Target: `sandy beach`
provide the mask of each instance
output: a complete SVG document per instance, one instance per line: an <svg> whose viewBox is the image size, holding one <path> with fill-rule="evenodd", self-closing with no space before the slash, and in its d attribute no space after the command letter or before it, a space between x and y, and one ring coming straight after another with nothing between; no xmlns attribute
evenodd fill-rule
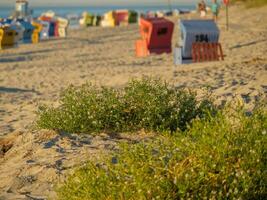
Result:
<svg viewBox="0 0 267 200"><path fill-rule="evenodd" d="M186 87L201 91L207 89L211 92L217 103L225 103L237 98L243 100L247 107L252 108L255 102L267 95L267 7L246 9L241 6L232 6L230 10L230 26L228 32L225 27L225 11L221 12L218 24L221 31L220 41L225 55L225 61L198 63L186 65L173 66L173 55L153 55L146 58L136 58L134 42L141 37L137 24L126 27L106 28L96 27L74 30L69 30L67 39L55 39L42 42L38 44L22 44L17 48L0 51L0 138L4 138L0 142L8 144L9 139L13 147L4 155L0 155L0 199L40 199L45 199L49 196L53 198L54 183L61 178L72 167L93 157L98 155L99 151L108 151L115 147L118 141L125 140L124 136L114 138L106 135L97 137L87 136L75 136L71 137L60 135L50 131L36 131L32 130L33 123L36 118L36 112L41 104L51 104L56 105L60 92L71 84L76 85L81 85L87 82L91 82L97 85L116 87L123 87L131 78L140 78L145 75L159 77L179 87ZM173 46L177 43L179 28L175 19L176 27L173 39ZM194 18L188 15L182 18ZM137 138L129 138L134 141Z"/></svg>

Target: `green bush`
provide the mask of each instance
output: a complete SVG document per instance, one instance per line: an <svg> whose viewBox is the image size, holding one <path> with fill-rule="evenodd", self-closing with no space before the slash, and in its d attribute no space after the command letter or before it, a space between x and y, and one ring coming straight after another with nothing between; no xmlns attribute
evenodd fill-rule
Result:
<svg viewBox="0 0 267 200"><path fill-rule="evenodd" d="M224 111L220 111L217 115L195 120L191 128L185 132L172 135L159 136L157 139L136 144L122 144L120 150L112 155L104 158L99 164L89 163L85 166L79 169L72 175L68 179L58 190L58 200L76 200L80 199L85 200L126 200L165 199L169 200L184 199L253 199L262 200L266 198L267 194L266 185L267 187L267 150L266 146L267 116L266 110L260 110L256 111L250 116L246 116L243 111L236 111L232 109L225 109Z"/></svg>
<svg viewBox="0 0 267 200"><path fill-rule="evenodd" d="M111 88L102 88L98 89L94 86L90 84L86 84L80 87L71 87L64 91L60 99L60 106L56 108L44 106L40 107L38 114L37 127L46 129L61 130L69 132L83 133L112 132L122 132L126 131L130 132L142 129L150 131L175 131L178 129L185 130L192 120L198 117L203 117L207 111L217 110L209 99L196 100L196 95L192 92L184 90L179 90L171 86L164 82L157 80L143 78L141 81L133 80L124 88L120 90L116 90Z"/></svg>

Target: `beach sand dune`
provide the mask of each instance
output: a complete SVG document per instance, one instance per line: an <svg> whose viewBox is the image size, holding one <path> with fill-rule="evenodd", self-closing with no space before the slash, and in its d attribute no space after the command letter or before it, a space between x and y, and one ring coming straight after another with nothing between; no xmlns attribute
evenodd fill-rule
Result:
<svg viewBox="0 0 267 200"><path fill-rule="evenodd" d="M228 102L234 98L242 99L249 108L263 96L267 94L267 34L267 7L250 9L246 10L238 5L230 8L230 29L226 32L224 12L223 10L218 24L221 30L221 41L225 56L225 61L183 65L174 67L172 55L155 55L145 58L135 58L134 41L140 37L138 25L131 25L127 27L105 28L93 28L74 30L69 30L69 37L65 39L55 39L35 44L22 44L17 48L0 51L0 136L13 135L11 148L0 160L0 195L2 191L5 199L23 199L29 194L41 195L47 196L53 189L53 181L57 179L56 164L64 156L70 164L81 162L87 158L82 156L77 160L75 150L81 155L90 149L90 145L84 149L78 147L72 148L67 145L62 147L64 151L71 149L69 153L60 155L57 148L43 148L45 142L38 143L39 139L43 137L41 132L37 133L31 131L32 123L36 118L35 114L39 105L44 103L56 105L61 91L71 84L80 85L89 82L98 85L117 87L123 87L131 78L140 78L145 75L159 77L179 87L188 87L201 91L206 88L210 91L218 103ZM61 137L55 142L60 146L65 137ZM178 27L176 29L173 45L177 42ZM48 141L53 141L56 136L52 134ZM20 184L27 183L22 189ZM194 16L183 16L188 19ZM92 154L97 154L97 151L92 151ZM54 166L52 171L48 166ZM6 140L1 143L9 144ZM42 190L47 192L43 195ZM72 139L66 141L71 143Z"/></svg>
<svg viewBox="0 0 267 200"><path fill-rule="evenodd" d="M15 132L11 134L4 139L0 140L0 145L4 146L4 153L0 154L0 173L0 199L8 199L12 200L19 199L46 199L48 195L52 200L56 195L54 191L57 186L55 183L65 180L67 174L74 168L83 165L90 159L96 162L99 160L99 156L114 150L119 142L130 142L135 143L138 141L151 138L154 135L145 134L141 132L137 135L115 134L101 134L97 136L83 135L71 135L63 133L59 134L53 131L47 131L42 131L25 133L19 132Z"/></svg>

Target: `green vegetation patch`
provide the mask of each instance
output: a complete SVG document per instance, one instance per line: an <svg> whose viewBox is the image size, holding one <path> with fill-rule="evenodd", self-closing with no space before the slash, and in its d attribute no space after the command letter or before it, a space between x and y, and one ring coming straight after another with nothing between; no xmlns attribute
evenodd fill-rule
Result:
<svg viewBox="0 0 267 200"><path fill-rule="evenodd" d="M243 2L245 3L247 7L261 7L267 5L267 0L235 0L232 2Z"/></svg>
<svg viewBox="0 0 267 200"><path fill-rule="evenodd" d="M198 101L195 93L185 90L180 90L160 80L146 78L139 80L133 80L124 88L119 90L104 87L98 88L90 84L86 84L80 87L70 87L62 93L60 100L60 106L56 108L47 106L40 107L38 114L37 127L45 129L61 130L73 133L123 132L131 132L143 129L150 131L167 131L174 132L178 130L185 130L191 123L193 119L204 117L207 112L215 112L216 109L212 102L207 98Z"/></svg>
<svg viewBox="0 0 267 200"><path fill-rule="evenodd" d="M267 162L266 134L267 128L267 115L266 110L260 109L250 116L246 116L242 110L238 111L228 108L213 116L209 115L204 119L200 119L194 120L192 127L185 132L178 132L176 134L161 136L154 140L135 144L122 144L119 151L110 156L104 158L103 161L96 164L90 163L76 171L58 190L58 199L63 200L76 200L80 199L87 200L124 200L129 199L134 200L157 199L161 200L194 199L265 199L267 195Z"/></svg>

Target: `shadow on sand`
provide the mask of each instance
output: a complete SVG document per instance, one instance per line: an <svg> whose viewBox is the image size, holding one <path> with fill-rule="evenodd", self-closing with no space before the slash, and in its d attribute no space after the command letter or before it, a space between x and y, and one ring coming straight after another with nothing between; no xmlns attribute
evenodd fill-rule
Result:
<svg viewBox="0 0 267 200"><path fill-rule="evenodd" d="M0 85L0 93L24 93L28 92L33 93L40 95L42 93L39 93L39 92L32 89L33 90L25 89L16 88L2 87Z"/></svg>
<svg viewBox="0 0 267 200"><path fill-rule="evenodd" d="M57 48L55 49L49 49L33 51L22 52L18 54L11 54L0 56L0 63L16 62L20 62L27 61L30 59L24 56L30 56L36 54L40 54L44 53L55 52L59 50L66 50L63 48Z"/></svg>
<svg viewBox="0 0 267 200"><path fill-rule="evenodd" d="M15 62L21 62L26 61L26 58L25 57L21 57L9 58L1 58L0 56L0 63L4 63Z"/></svg>
<svg viewBox="0 0 267 200"><path fill-rule="evenodd" d="M247 43L235 45L235 46L230 47L230 50L234 49L239 48L245 47L257 44L262 42L266 42L267 40L267 39L262 39L264 40L259 40Z"/></svg>

